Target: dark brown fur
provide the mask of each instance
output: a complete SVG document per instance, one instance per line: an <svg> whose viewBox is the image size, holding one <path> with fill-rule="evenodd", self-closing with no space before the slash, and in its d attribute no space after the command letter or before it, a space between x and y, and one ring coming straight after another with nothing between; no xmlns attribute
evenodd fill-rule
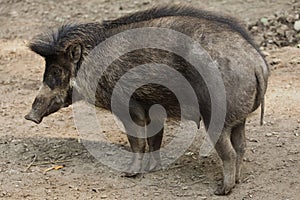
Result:
<svg viewBox="0 0 300 200"><path fill-rule="evenodd" d="M143 27L158 27L171 29L185 34L198 41L214 60L219 64L227 95L227 110L224 128L220 137L215 147L223 162L224 177L223 184L217 189L216 194L228 194L240 177L240 169L244 153L245 143L245 121L248 115L261 105L263 114L263 105L269 71L261 53L247 32L235 19L214 14L206 11L183 7L166 7L151 9L102 23L72 24L63 26L55 32L39 36L29 44L31 50L46 58L46 69L44 77L44 86L37 98L32 110L25 118L39 123L44 116L72 103L70 99L72 95L71 91L78 91L68 84L76 75L86 57L93 48L106 39L125 30ZM147 63L160 63L168 65L180 72L191 84L197 96L201 115L207 129L210 122L211 112L210 95L203 79L196 69L181 57L169 52L155 49L141 49L124 55L114 62L109 67L101 76L96 93L96 106L112 109L110 99L115 85L122 75L136 66ZM180 118L180 108L174 94L166 88L155 84L149 84L140 88L133 94L130 109L132 117L137 124L144 126L149 123L148 108L154 104L162 104L167 111L168 116L174 118ZM128 177L135 174L141 170L141 160L145 151L146 140L138 138L140 131L124 125L127 132L132 132L128 137L132 151L136 153L131 166L131 173L127 173ZM158 169L160 158L156 151L160 150L163 129L157 135L146 139L150 150L153 154L150 159L148 171ZM86 79L78 86L79 96L88 101L88 86L92 80ZM191 114L190 119L198 124L201 117ZM53 75L54 71L58 71L58 78L63 79L62 83ZM152 74L158 73L150 69L144 72ZM86 74L93 73L93 69L87 69ZM60 100L53 104L49 99ZM51 105L56 105L55 109L51 109ZM122 105L122 97L120 97L120 105ZM174 38L174 45L178 41ZM202 30L202 34L197 30ZM158 119L157 123L162 123Z"/></svg>

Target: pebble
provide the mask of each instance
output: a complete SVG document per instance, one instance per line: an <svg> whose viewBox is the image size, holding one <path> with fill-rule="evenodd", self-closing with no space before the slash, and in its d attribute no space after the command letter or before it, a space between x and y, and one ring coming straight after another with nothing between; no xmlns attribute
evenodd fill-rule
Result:
<svg viewBox="0 0 300 200"><path fill-rule="evenodd" d="M249 139L249 143L250 142L258 143L258 140L254 139L250 138L252 139Z"/></svg>
<svg viewBox="0 0 300 200"><path fill-rule="evenodd" d="M275 58L271 60L270 64L273 65L277 65L282 63L282 60L277 58Z"/></svg>
<svg viewBox="0 0 300 200"><path fill-rule="evenodd" d="M187 156L191 156L195 154L192 152L188 152L184 154Z"/></svg>
<svg viewBox="0 0 300 200"><path fill-rule="evenodd" d="M261 24L262 22L265 26L268 25L268 19L266 18L261 18L260 20Z"/></svg>
<svg viewBox="0 0 300 200"><path fill-rule="evenodd" d="M187 186L183 186L182 189L183 190L188 190L188 187Z"/></svg>
<svg viewBox="0 0 300 200"><path fill-rule="evenodd" d="M277 144L276 147L283 147L283 145L281 144Z"/></svg>
<svg viewBox="0 0 300 200"><path fill-rule="evenodd" d="M270 53L266 51L262 51L263 55L268 57L268 56L272 55Z"/></svg>
<svg viewBox="0 0 300 200"><path fill-rule="evenodd" d="M294 24L294 28L296 31L300 31L300 20L296 21Z"/></svg>
<svg viewBox="0 0 300 200"><path fill-rule="evenodd" d="M274 135L272 133L268 133L264 136L268 137L272 137Z"/></svg>

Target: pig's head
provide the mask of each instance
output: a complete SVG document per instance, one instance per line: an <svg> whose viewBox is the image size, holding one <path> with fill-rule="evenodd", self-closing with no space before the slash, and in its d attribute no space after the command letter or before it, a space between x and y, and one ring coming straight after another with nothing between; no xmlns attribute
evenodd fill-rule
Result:
<svg viewBox="0 0 300 200"><path fill-rule="evenodd" d="M43 78L43 82L41 87L32 105L32 109L25 117L25 119L30 120L36 123L40 123L44 117L59 110L60 108L69 106L72 102L73 85L72 80L75 80L76 71L80 64L82 56L82 46L78 43L68 43L68 45L59 44L55 43L54 38L47 38L49 39L37 40L32 42L29 46L31 50L45 58L45 70Z"/></svg>

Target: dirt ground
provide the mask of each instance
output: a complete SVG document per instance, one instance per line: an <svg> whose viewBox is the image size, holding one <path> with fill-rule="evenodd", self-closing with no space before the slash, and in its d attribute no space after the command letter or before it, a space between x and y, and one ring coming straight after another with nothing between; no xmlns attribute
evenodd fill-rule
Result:
<svg viewBox="0 0 300 200"><path fill-rule="evenodd" d="M243 166L242 181L229 196L222 197L214 196L213 192L221 176L221 164L215 153L205 158L199 158L199 146L202 142L205 132L201 129L190 149L166 170L147 174L135 179L121 178L119 172L109 168L94 158L79 141L79 137L73 120L72 107L66 108L48 117L39 125L26 121L23 116L27 113L41 83L44 66L43 59L27 50L26 44L34 35L67 22L79 22L98 21L115 18L124 14L161 4L178 4L183 2L167 0L144 0L140 1L118 0L67 0L63 1L11 0L0 0L0 89L1 93L0 104L0 199L189 199L233 199L298 200L300 196L300 61L300 49L288 47L270 51L266 50L267 58L273 65L266 100L265 126L260 127L259 122L259 109L247 120L247 150ZM299 1L281 0L186 0L185 4L234 15L246 24L281 11L288 11L299 5ZM112 115L105 111L100 111L107 124L105 132L113 143L128 146L125 136L112 121ZM62 164L62 169L44 173L45 169ZM172 134L169 128L165 134L165 141Z"/></svg>

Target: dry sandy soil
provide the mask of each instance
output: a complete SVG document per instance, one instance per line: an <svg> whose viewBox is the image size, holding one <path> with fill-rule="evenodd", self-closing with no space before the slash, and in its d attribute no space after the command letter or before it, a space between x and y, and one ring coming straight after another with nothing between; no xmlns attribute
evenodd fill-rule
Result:
<svg viewBox="0 0 300 200"><path fill-rule="evenodd" d="M104 165L93 157L79 141L79 135L76 130L71 107L62 110L48 117L39 125L24 120L24 116L29 109L41 82L44 65L43 59L27 50L26 44L33 36L44 31L70 21L76 22L99 21L106 19L111 19L134 11L144 9L159 4L173 3L178 5L179 1L163 0L164 1L94 0L39 1L35 0L1 0L0 9L0 125L0 198L5 199L203 199L233 199L298 200L300 196L300 59L300 49L289 47L267 52L269 61L276 60L275 66L271 66L272 72L266 97L266 105L265 126L259 126L259 111L255 112L247 121L247 151L244 162L242 175L243 181L233 191L229 196L223 197L214 196L213 192L221 176L221 164L215 153L205 158L199 158L199 146L202 142L205 133L201 129L194 142L187 152L165 170L147 174L135 179L121 178L120 173ZM266 17L280 11L288 11L294 6L300 5L298 1L280 0L201 0L186 0L186 4L231 14L248 23L255 21L261 17ZM111 141L122 146L128 146L125 136L112 121L113 117L109 112L100 111L107 123L105 132ZM44 173L44 169L62 164L64 169L54 170ZM172 135L172 131L167 129L165 140Z"/></svg>

